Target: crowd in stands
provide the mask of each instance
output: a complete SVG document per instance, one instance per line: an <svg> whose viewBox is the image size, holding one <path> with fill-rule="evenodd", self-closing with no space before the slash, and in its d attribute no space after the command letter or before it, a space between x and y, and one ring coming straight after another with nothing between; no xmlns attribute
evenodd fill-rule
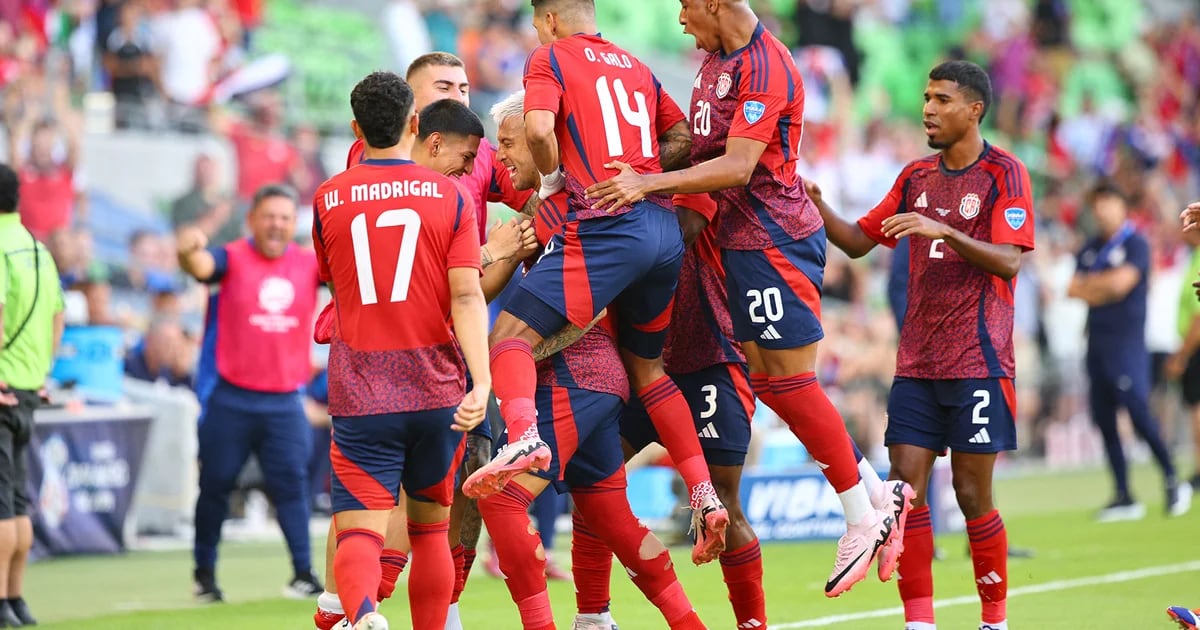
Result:
<svg viewBox="0 0 1200 630"><path fill-rule="evenodd" d="M520 84L525 56L536 43L523 0L400 0L344 3L285 0L0 0L0 74L10 161L24 182L22 219L53 251L62 272L71 321L126 327L139 375L185 384L196 349L206 291L180 280L170 227L197 224L218 244L239 237L248 197L265 182L289 182L305 199L339 163L321 161L324 143L345 141L346 93L357 77L376 66L402 70L410 59L433 48L455 52L467 61L474 107L480 114ZM819 183L833 208L858 217L884 196L905 163L926 153L920 114L926 70L937 60L958 55L988 67L997 97L986 118L988 140L1015 152L1029 166L1037 199L1038 249L1027 257L1018 283L1019 423L1035 453L1042 453L1049 426L1080 416L1084 305L1065 296L1076 252L1091 228L1083 194L1100 176L1116 180L1131 200L1134 219L1155 248L1148 342L1164 359L1178 348L1175 315L1189 249L1177 230L1178 210L1200 195L1200 21L1194 1L1167 0L754 0L755 8L791 46L806 80L806 119L800 174ZM89 213L89 196L105 186L86 178L86 142L95 135L168 131L216 137L232 148L234 181L225 181L221 154L206 152L178 169L192 172L192 185L162 210L163 230L128 234L128 256L115 265L96 261L90 227L105 220ZM896 326L887 305L888 252L852 262L831 249L825 287L826 330L821 373L861 443L880 449L885 396L893 368ZM649 58L678 102L686 103L698 56L675 23L676 4L605 0L598 2L598 20L614 40ZM112 125L92 127L90 112L103 102ZM274 53L288 57L283 69L257 62Z"/></svg>

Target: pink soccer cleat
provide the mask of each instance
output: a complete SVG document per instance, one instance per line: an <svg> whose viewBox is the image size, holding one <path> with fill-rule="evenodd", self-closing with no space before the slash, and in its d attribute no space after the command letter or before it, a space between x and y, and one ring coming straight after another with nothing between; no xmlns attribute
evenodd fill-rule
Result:
<svg viewBox="0 0 1200 630"><path fill-rule="evenodd" d="M477 499L485 498L501 491L510 479L520 474L533 471L546 471L553 457L549 446L539 438L527 438L509 444L502 448L493 459L469 476L463 486L463 493L470 498Z"/></svg>
<svg viewBox="0 0 1200 630"><path fill-rule="evenodd" d="M893 541L895 532L894 519L890 511L876 510L857 524L848 524L847 531L838 542L838 553L833 572L825 587L826 597L837 597L865 578L869 567L883 548Z"/></svg>
<svg viewBox="0 0 1200 630"><path fill-rule="evenodd" d="M886 582L890 580L894 572L904 548L903 535L908 513L911 508L915 492L908 483L897 480L891 480L884 482L878 497L872 497L872 503L877 510L891 513L895 522L892 542L884 547L878 555L878 576L881 581Z"/></svg>

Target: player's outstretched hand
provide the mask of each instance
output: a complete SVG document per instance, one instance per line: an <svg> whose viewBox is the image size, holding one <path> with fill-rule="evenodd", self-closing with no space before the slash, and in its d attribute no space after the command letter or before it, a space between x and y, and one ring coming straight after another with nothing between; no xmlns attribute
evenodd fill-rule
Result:
<svg viewBox="0 0 1200 630"><path fill-rule="evenodd" d="M950 227L926 216L912 212L902 212L887 218L882 222L883 234L889 238L899 239L909 236L916 235L932 239L939 239L946 238L950 232Z"/></svg>
<svg viewBox="0 0 1200 630"><path fill-rule="evenodd" d="M506 222L497 221L488 235L486 245L489 254L496 260L502 260L509 259L516 255L521 247L522 235L520 224L517 219L513 218Z"/></svg>
<svg viewBox="0 0 1200 630"><path fill-rule="evenodd" d="M185 226L179 230L176 236L177 251L182 255L190 254L198 251L206 247L208 243L208 237L201 229L195 226Z"/></svg>
<svg viewBox="0 0 1200 630"><path fill-rule="evenodd" d="M586 198L593 200L592 209L604 209L609 212L640 201L645 198L645 177L639 174L628 164L618 161L613 161L603 165L607 169L619 171L617 175L605 181L599 182L586 189Z"/></svg>
<svg viewBox="0 0 1200 630"><path fill-rule="evenodd" d="M485 419L488 397L490 387L480 387L478 382L464 398L454 415L454 423L451 427L454 431L468 432L476 427Z"/></svg>
<svg viewBox="0 0 1200 630"><path fill-rule="evenodd" d="M1200 229L1200 201L1196 201L1188 205L1181 214L1180 217L1183 223L1183 230L1184 232Z"/></svg>

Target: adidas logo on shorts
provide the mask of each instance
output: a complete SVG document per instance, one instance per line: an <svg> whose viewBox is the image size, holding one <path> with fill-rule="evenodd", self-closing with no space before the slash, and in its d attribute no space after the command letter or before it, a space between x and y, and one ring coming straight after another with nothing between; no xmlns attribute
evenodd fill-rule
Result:
<svg viewBox="0 0 1200 630"><path fill-rule="evenodd" d="M970 444L990 444L991 442L990 436L986 428L981 428L975 435L968 440Z"/></svg>

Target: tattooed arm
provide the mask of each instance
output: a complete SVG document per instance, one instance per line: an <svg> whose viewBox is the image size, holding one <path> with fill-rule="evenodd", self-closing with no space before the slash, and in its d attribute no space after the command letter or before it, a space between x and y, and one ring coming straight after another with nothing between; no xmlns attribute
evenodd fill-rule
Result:
<svg viewBox="0 0 1200 630"><path fill-rule="evenodd" d="M660 162L663 171L672 171L687 167L690 163L690 151L692 143L692 137L686 121L680 121L669 129L659 138Z"/></svg>
<svg viewBox="0 0 1200 630"><path fill-rule="evenodd" d="M597 324L608 313L606 308L588 324L585 328L581 329L573 325L569 324L558 332L545 339L533 349L534 361L541 361L561 351L579 339L589 330Z"/></svg>

